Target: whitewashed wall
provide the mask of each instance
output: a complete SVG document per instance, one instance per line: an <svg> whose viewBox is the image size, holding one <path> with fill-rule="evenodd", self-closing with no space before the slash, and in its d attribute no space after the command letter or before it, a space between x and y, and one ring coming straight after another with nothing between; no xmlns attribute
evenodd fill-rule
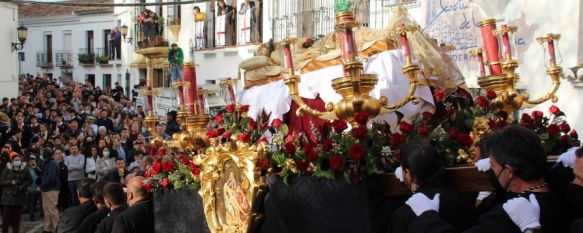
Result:
<svg viewBox="0 0 583 233"><path fill-rule="evenodd" d="M18 63L17 51L12 52L11 42L19 42L17 38L18 17L17 10L17 5L10 3L2 2L0 5L0 21L2 22L0 25L0 41L2 42L0 45L0 54L4 54L0 58L0 98L6 97L10 98L18 96L18 74L19 70Z"/></svg>

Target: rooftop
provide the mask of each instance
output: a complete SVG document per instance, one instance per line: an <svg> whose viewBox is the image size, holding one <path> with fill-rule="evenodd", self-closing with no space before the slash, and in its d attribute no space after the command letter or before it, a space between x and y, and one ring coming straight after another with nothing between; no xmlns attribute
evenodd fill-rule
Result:
<svg viewBox="0 0 583 233"><path fill-rule="evenodd" d="M64 16L76 14L94 14L108 12L113 12L113 7L97 7L75 6L49 5L50 4L19 4L19 18L37 18L41 17ZM66 2L75 3L113 3L113 0L72 0Z"/></svg>

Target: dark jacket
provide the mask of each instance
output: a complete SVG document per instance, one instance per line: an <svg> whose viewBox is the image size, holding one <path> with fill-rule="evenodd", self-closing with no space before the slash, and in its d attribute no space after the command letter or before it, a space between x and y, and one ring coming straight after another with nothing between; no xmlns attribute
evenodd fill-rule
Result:
<svg viewBox="0 0 583 233"><path fill-rule="evenodd" d="M82 222L77 232L82 233L86 232L91 233L95 232L100 222L108 216L109 212L108 208L104 205L102 205L98 210L92 213L85 218Z"/></svg>
<svg viewBox="0 0 583 233"><path fill-rule="evenodd" d="M96 121L96 125L98 126L102 126L106 127L106 128L108 132L112 132L114 128L113 121L109 118L104 119L100 118L99 117Z"/></svg>
<svg viewBox="0 0 583 233"><path fill-rule="evenodd" d="M146 199L136 203L121 214L118 217L114 222L113 227L111 233L154 233L154 227L153 204L150 199Z"/></svg>
<svg viewBox="0 0 583 233"><path fill-rule="evenodd" d="M42 170L41 181L41 185L40 183L39 187L43 192L54 191L59 191L61 187L60 175L58 162L51 157L47 159L44 163L44 167Z"/></svg>
<svg viewBox="0 0 583 233"><path fill-rule="evenodd" d="M2 189L2 197L1 204L11 206L23 206L26 202L26 195L28 188L32 183L32 178L30 173L27 169L24 163L21 165L25 168L18 171L13 170L12 164L8 164L6 170L5 168L0 177L0 184L3 188ZM14 179L15 184L11 184Z"/></svg>
<svg viewBox="0 0 583 233"><path fill-rule="evenodd" d="M582 218L573 222L570 228L570 229L569 233L579 233L583 232L583 218Z"/></svg>
<svg viewBox="0 0 583 233"><path fill-rule="evenodd" d="M98 210L96 206L92 201L87 201L80 205L68 208L61 216L57 229L57 233L84 233L78 231L79 228L84 219L92 213Z"/></svg>
<svg viewBox="0 0 583 233"><path fill-rule="evenodd" d="M128 208L126 204L123 206L118 208L112 211L109 214L98 226L96 231L94 232L99 233L108 233L112 232L113 225L116 218Z"/></svg>

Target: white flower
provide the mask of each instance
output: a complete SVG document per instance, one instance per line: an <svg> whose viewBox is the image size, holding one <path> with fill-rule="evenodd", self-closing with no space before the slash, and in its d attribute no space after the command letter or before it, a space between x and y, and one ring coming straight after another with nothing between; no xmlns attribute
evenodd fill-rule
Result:
<svg viewBox="0 0 583 233"><path fill-rule="evenodd" d="M387 157L391 155L392 153L392 151L390 147L388 146L383 146L381 151L381 155Z"/></svg>

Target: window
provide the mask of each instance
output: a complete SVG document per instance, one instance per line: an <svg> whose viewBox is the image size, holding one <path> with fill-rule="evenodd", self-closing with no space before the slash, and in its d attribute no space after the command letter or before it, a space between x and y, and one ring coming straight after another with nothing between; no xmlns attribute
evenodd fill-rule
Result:
<svg viewBox="0 0 583 233"><path fill-rule="evenodd" d="M45 34L44 38L44 42L45 60L47 64L52 64L53 45L52 40L52 35L50 34Z"/></svg>
<svg viewBox="0 0 583 233"><path fill-rule="evenodd" d="M91 85L93 87L95 87L95 75L93 74L87 74L85 78L85 83Z"/></svg>
<svg viewBox="0 0 583 233"><path fill-rule="evenodd" d="M103 74L103 88L110 88L112 87L111 83L112 79L111 74Z"/></svg>
<svg viewBox="0 0 583 233"><path fill-rule="evenodd" d="M180 25L181 23L181 6L180 4L177 4L173 5L167 5L168 24L171 25ZM169 0L169 2L175 2L179 3L181 1L179 0Z"/></svg>
<svg viewBox="0 0 583 233"><path fill-rule="evenodd" d="M87 54L93 54L94 48L94 32L92 31L86 31L86 44Z"/></svg>
<svg viewBox="0 0 583 233"><path fill-rule="evenodd" d="M103 54L98 54L101 55L108 55L108 57L112 57L110 55L110 50L111 50L113 46L111 40L112 38L110 29L105 29L107 30L103 30Z"/></svg>

